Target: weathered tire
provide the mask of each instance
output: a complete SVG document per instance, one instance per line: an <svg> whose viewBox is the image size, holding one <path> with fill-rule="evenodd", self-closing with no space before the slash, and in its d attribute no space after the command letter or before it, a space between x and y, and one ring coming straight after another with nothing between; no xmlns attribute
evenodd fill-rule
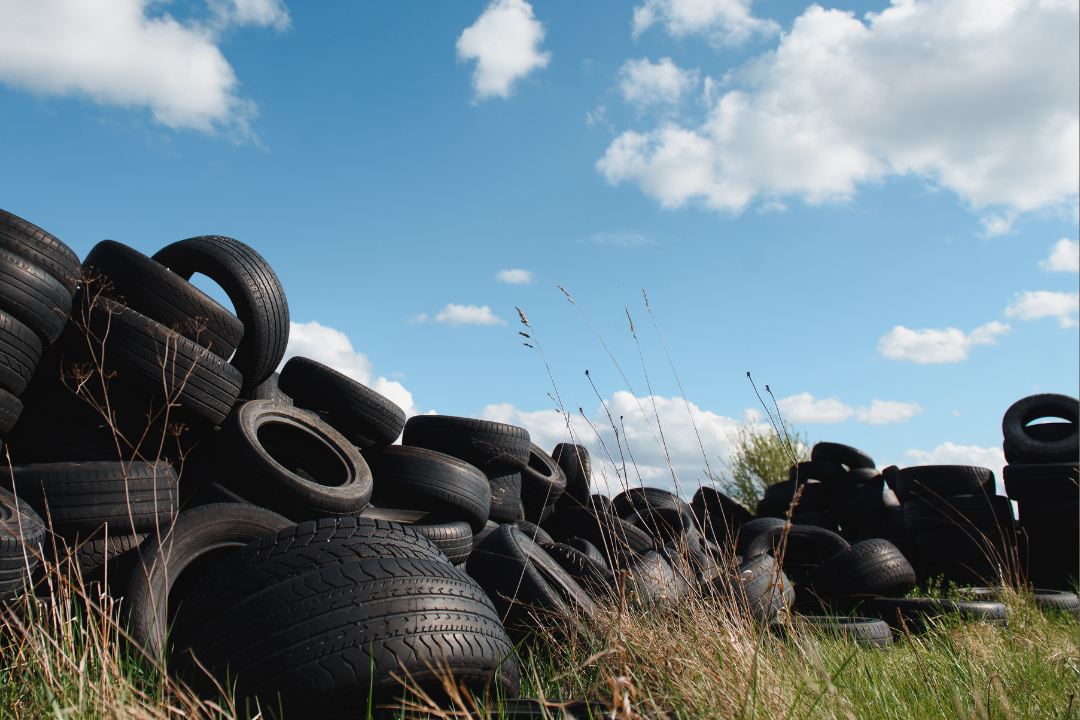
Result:
<svg viewBox="0 0 1080 720"><path fill-rule="evenodd" d="M1002 528L998 530L990 529L983 531L972 529L941 530L918 534L915 539L920 557L930 562L969 561L997 561L1008 557L1015 545L1015 533Z"/></svg>
<svg viewBox="0 0 1080 720"><path fill-rule="evenodd" d="M602 596L609 596L616 587L616 578L603 560L598 561L582 552L567 544L559 543L548 543L541 546L582 588L592 592L593 597Z"/></svg>
<svg viewBox="0 0 1080 720"><path fill-rule="evenodd" d="M0 435L5 435L13 428L21 415L23 407L22 402L16 397L6 390L0 389Z"/></svg>
<svg viewBox="0 0 1080 720"><path fill-rule="evenodd" d="M1003 439L1020 455L1031 458L1033 462L1074 462L1080 454L1080 403L1074 398L1059 394L1044 393L1023 398L1012 405L1005 413L1002 423ZM1063 418L1069 426L1060 437L1052 440L1037 435L1027 423L1046 417Z"/></svg>
<svg viewBox="0 0 1080 720"><path fill-rule="evenodd" d="M46 346L55 342L63 330L72 310L72 293L59 281L40 267L13 253L0 248L0 311L7 313L32 330Z"/></svg>
<svg viewBox="0 0 1080 720"><path fill-rule="evenodd" d="M874 468L875 464L872 458L865 453L855 448L837 443L827 442L817 442L811 450L811 460L825 460L845 465L849 468Z"/></svg>
<svg viewBox="0 0 1080 720"><path fill-rule="evenodd" d="M502 469L519 471L529 462L531 447L529 432L523 428L498 422L449 416L421 415L410 418L405 425L402 438L402 445L420 447L451 455L485 471Z"/></svg>
<svg viewBox="0 0 1080 720"><path fill-rule="evenodd" d="M481 530L487 522L491 499L487 478L476 468L454 457L435 451L410 446L388 446L373 461L372 473L375 485L374 496L376 505L439 512L468 522L475 532Z"/></svg>
<svg viewBox="0 0 1080 720"><path fill-rule="evenodd" d="M552 451L551 456L559 466L567 480L564 492L556 502L560 509L573 506L587 507L591 490L591 464L588 449L581 445L566 443L559 443Z"/></svg>
<svg viewBox="0 0 1080 720"><path fill-rule="evenodd" d="M791 465L788 474L788 480L794 482L804 482L811 479L826 481L844 472L842 467L837 463L825 460L810 460Z"/></svg>
<svg viewBox="0 0 1080 720"><path fill-rule="evenodd" d="M521 468L521 500L525 515L525 519L531 522L540 522L545 514L545 509L553 507L566 488L567 479L558 463L538 446L534 443L530 443L530 453L528 464Z"/></svg>
<svg viewBox="0 0 1080 720"><path fill-rule="evenodd" d="M0 390L5 390L16 396L24 391L40 359L43 347L41 341L33 331L10 315L0 311Z"/></svg>
<svg viewBox="0 0 1080 720"><path fill-rule="evenodd" d="M741 504L712 487L703 486L696 491L692 499L691 506L706 539L719 545L724 545L736 534L741 525L752 520L754 516Z"/></svg>
<svg viewBox="0 0 1080 720"><path fill-rule="evenodd" d="M104 240L93 247L83 261L87 287L93 292L116 301L172 329L218 356L227 359L232 356L244 334L244 326L241 320L196 287L158 262L127 246L111 240Z"/></svg>
<svg viewBox="0 0 1080 720"><path fill-rule="evenodd" d="M249 500L297 521L330 517L356 516L367 506L373 487L371 471L358 450L336 431L304 410L264 400L241 403L222 426L215 443L220 482Z"/></svg>
<svg viewBox="0 0 1080 720"><path fill-rule="evenodd" d="M35 225L4 210L0 210L0 248L16 254L42 268L60 282L70 294L74 293L81 279L80 264L78 257L68 246L54 236Z"/></svg>
<svg viewBox="0 0 1080 720"><path fill-rule="evenodd" d="M259 384L274 372L284 356L288 342L290 327L288 304L279 279L265 259L249 246L231 238L208 235L188 239L173 243L155 253L152 259L167 267L182 278L188 281L196 271L210 278L227 293L244 328L244 335L230 363L242 374L245 388Z"/></svg>
<svg viewBox="0 0 1080 720"><path fill-rule="evenodd" d="M794 582L798 582L828 559L849 549L851 545L837 534L826 529L814 526L793 524L785 535L785 526L773 527L760 534L744 548L744 557L748 559L764 554L770 554L780 562L787 576ZM779 558L782 540L783 544L783 555Z"/></svg>
<svg viewBox="0 0 1080 720"><path fill-rule="evenodd" d="M176 609L193 586L215 565L246 545L266 535L292 525L287 519L266 509L247 504L218 504L197 507L179 514L172 525L146 540L141 548L125 598L130 637L137 646L144 649L154 658L160 657L166 648L166 633Z"/></svg>
<svg viewBox="0 0 1080 720"><path fill-rule="evenodd" d="M893 645L893 636L889 625L882 620L862 617L851 617L795 615L795 626L804 626L822 634L841 637L861 646L877 649L890 649Z"/></svg>
<svg viewBox="0 0 1080 720"><path fill-rule="evenodd" d="M638 528L623 521L618 517L604 512L575 508L568 508L557 513L543 526L555 540L562 541L571 537L579 537L587 540L602 551L611 566L613 558L624 553L636 553L641 554L651 551L656 544L651 536Z"/></svg>
<svg viewBox="0 0 1080 720"><path fill-rule="evenodd" d="M1007 625L1007 610L1001 603L990 601L966 601L937 598L882 598L870 599L863 607L896 629L901 629L901 616L911 632L921 632L927 629L926 620L933 618L938 618L948 615L957 615L966 620L1003 626Z"/></svg>
<svg viewBox="0 0 1080 720"><path fill-rule="evenodd" d="M739 567L736 576L731 577L723 573L711 581L711 592L723 598L733 598L744 611L748 612L760 622L772 622L782 615L787 613L794 599L794 590L792 584L771 555L763 554L744 561Z"/></svg>
<svg viewBox="0 0 1080 720"><path fill-rule="evenodd" d="M519 689L519 672L511 643L484 591L462 571L441 561L398 558L370 558L326 566L270 587L244 600L206 625L192 643L192 654L221 681L236 679L236 697L251 699L285 717L324 717L355 716L358 708L381 705L403 690L398 678L407 677L425 693L438 695L442 689L439 673L448 673L469 692L481 694L492 684L501 695L515 697ZM195 690L215 694L218 688L201 674L194 679Z"/></svg>
<svg viewBox="0 0 1080 720"><path fill-rule="evenodd" d="M391 444L400 436L406 420L404 411L392 401L364 385L325 365L304 357L292 357L282 368L279 379L279 389L292 398L296 406L329 413L352 432L365 438L375 445L384 446Z"/></svg>
<svg viewBox="0 0 1080 720"><path fill-rule="evenodd" d="M45 530L44 523L27 502L0 487L0 602L29 580L28 572L32 572L37 565L42 554L42 547L45 540Z"/></svg>
<svg viewBox="0 0 1080 720"><path fill-rule="evenodd" d="M764 518L755 518L743 524L740 528L736 537L735 550L735 554L739 556L746 557L746 549L754 539L763 533L773 528L781 527L785 524L784 520L777 518L766 517Z"/></svg>
<svg viewBox="0 0 1080 720"><path fill-rule="evenodd" d="M489 512L489 518L500 523L514 522L522 512L521 490L522 480L520 471L514 470L491 470L485 472L491 493L491 500Z"/></svg>
<svg viewBox="0 0 1080 720"><path fill-rule="evenodd" d="M873 539L856 543L846 550L825 561L795 585L796 600L799 604L863 596L880 596L904 592L917 582L914 569L904 555L889 541L882 539Z"/></svg>
<svg viewBox="0 0 1080 720"><path fill-rule="evenodd" d="M178 506L178 485L176 473L169 463L122 462L87 462L83 463L44 463L0 468L0 485L12 489L42 517L48 518L56 532L69 539L79 535L85 538L107 526L110 535L127 535L154 532L170 525Z"/></svg>

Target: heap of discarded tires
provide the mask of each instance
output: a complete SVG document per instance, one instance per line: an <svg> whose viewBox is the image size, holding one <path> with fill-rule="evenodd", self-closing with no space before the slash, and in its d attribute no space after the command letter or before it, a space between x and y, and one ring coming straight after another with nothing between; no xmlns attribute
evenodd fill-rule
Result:
<svg viewBox="0 0 1080 720"><path fill-rule="evenodd" d="M437 695L445 673L475 692L517 697L520 678L513 643L535 629L591 625L599 601L616 596L644 607L674 606L693 593L714 597L718 608L774 623L796 612L801 621L879 647L892 643L892 630L879 619L836 618L829 613L856 610L894 623L952 611L1004 623L1004 607L991 601L910 601L902 597L919 578L938 575L982 583L999 578L1001 563L986 564L987 553L933 555L943 546L1010 551L1022 546L1007 498L994 499L992 474L980 468L876 468L866 453L836 443L818 443L809 462L792 467L790 481L771 487L754 515L713 488L700 488L690 502L659 488L632 488L612 498L592 493L589 452L578 444L559 444L548 454L520 427L468 418L406 415L393 402L327 366L298 356L280 366L288 342L289 310L280 281L257 251L229 237L205 236L175 242L149 257L114 241L98 243L82 262L56 238L11 214L0 212L0 427L12 465L0 472L0 600L34 584L40 558L77 566L83 579L122 599L131 638L201 692L216 693L216 682L236 682L237 693L294 716L333 715L400 692L400 678ZM1061 479L1031 445L1021 443L1023 484L1040 472L1057 478L1021 506L1021 520L1046 517L1045 501L1065 497ZM187 282L197 272L222 286L234 307L230 312ZM1075 510L1076 403L1072 400L1072 496ZM1067 536L1030 534L1032 548ZM1048 601L1074 609L1075 599L1051 594ZM1075 530L1069 567L1075 578Z"/></svg>

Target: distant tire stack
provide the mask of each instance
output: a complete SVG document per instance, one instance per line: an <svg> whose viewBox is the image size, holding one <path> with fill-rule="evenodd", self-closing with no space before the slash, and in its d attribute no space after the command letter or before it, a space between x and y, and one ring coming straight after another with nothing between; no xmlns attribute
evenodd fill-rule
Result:
<svg viewBox="0 0 1080 720"><path fill-rule="evenodd" d="M1038 587L1064 589L1076 582L1080 560L1080 489L1078 482L1080 404L1076 399L1057 394L1039 394L1024 398L1010 407L1002 419L1003 447L1007 463L1003 471L1006 494L1017 503L1020 524L1027 539L1027 568L1030 581ZM1032 425L1033 421L1048 418L1060 421Z"/></svg>

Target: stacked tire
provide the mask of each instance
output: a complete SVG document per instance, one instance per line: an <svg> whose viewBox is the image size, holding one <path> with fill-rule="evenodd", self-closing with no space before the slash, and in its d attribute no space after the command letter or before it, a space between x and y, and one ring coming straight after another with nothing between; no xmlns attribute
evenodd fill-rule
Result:
<svg viewBox="0 0 1080 720"><path fill-rule="evenodd" d="M1078 462L1080 455L1078 436L1079 405L1077 399L1058 394L1038 394L1021 399L1007 410L1003 418L1003 448L1007 463L1003 471L1006 494L1017 504L1021 530L1027 541L1026 561L1029 580L1034 586L1051 589L1065 589L1075 584L1080 563L1080 489L1078 485ZM1051 418L1056 422L1032 423Z"/></svg>

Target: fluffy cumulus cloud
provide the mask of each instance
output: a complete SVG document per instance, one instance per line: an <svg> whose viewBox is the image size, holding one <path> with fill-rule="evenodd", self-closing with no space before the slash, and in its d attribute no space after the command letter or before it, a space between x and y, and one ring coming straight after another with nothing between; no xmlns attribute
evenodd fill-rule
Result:
<svg viewBox="0 0 1080 720"><path fill-rule="evenodd" d="M859 184L897 175L914 175L934 186L950 189L975 208L999 207L1005 215L1051 206L1075 207L1080 177L1080 65L1062 60L1080 54L1076 25L1080 9L1075 2L1035 0L897 0L885 10L859 19L852 13L811 5L781 38L778 47L724 77L723 83L706 78L707 117L696 127L667 122L646 132L625 131L614 140L596 166L609 183L631 182L669 209L697 200L718 211L739 212L756 199L797 196L812 204L851 197ZM647 27L680 3L656 1L639 7L640 27ZM686 0L685 7L722 4Z"/></svg>
<svg viewBox="0 0 1080 720"><path fill-rule="evenodd" d="M633 14L633 33L636 37L654 25L660 23L669 35L679 38L689 35L705 35L713 45L719 46L740 44L754 35L773 35L779 32L779 26L773 21L754 17L750 11L751 0L646 0L645 4L635 7Z"/></svg>
<svg viewBox="0 0 1080 720"><path fill-rule="evenodd" d="M150 14L161 4L148 0L0 0L0 21L5 39L0 44L0 82L44 96L76 96L101 105L149 109L156 121L170 128L231 132L243 137L251 134L248 125L256 111L253 103L237 95L239 81L219 47L221 32L230 27L249 26L287 28L290 23L287 8L278 0L209 0L210 18L182 22L167 14Z"/></svg>
<svg viewBox="0 0 1080 720"><path fill-rule="evenodd" d="M496 97L508 98L512 92L513 84L533 71L548 66L552 53L539 49L545 35L544 26L535 18L532 6L524 0L494 0L470 27L465 29L457 40L456 49L459 61L476 61L472 82L478 100Z"/></svg>
<svg viewBox="0 0 1080 720"><path fill-rule="evenodd" d="M313 321L306 323L290 323L290 335L285 357L282 363L295 356L306 357L328 366L384 395L402 408L409 417L420 414L420 410L414 403L412 394L399 383L373 374L373 365L365 354L355 351L349 338L341 331Z"/></svg>
<svg viewBox="0 0 1080 720"><path fill-rule="evenodd" d="M1074 293L1043 291L1026 291L1017 296L1006 310L1006 317L1027 321L1050 317L1056 317L1061 327L1076 327L1078 323L1076 316L1080 311L1080 293Z"/></svg>
<svg viewBox="0 0 1080 720"><path fill-rule="evenodd" d="M682 398L648 397L638 399L628 391L618 391L606 403L607 409L600 405L588 418L575 410L568 418L556 409L531 412L519 410L510 404L489 405L482 410L481 418L519 425L528 429L533 441L549 452L559 443L572 442L588 446L593 465L593 482L598 491L614 494L629 486L645 484L674 490L679 487L691 496L701 482L708 482L703 472L707 459L714 472L718 469L718 456L728 458L730 449L729 435L740 425L737 420L719 415L684 402ZM609 412L619 430L618 442L608 417Z"/></svg>
<svg viewBox="0 0 1080 720"><path fill-rule="evenodd" d="M1011 331L1011 326L995 321L991 322L966 334L957 328L912 330L902 326L897 326L879 340L877 348L881 355L892 360L909 361L921 364L935 364L957 362L967 359L969 350L974 346L996 343L997 337Z"/></svg>
<svg viewBox="0 0 1080 720"><path fill-rule="evenodd" d="M415 318L415 322L425 322L432 321L438 323L453 325L505 325L506 321L494 314L489 306L466 305L449 303L433 317L426 314L421 314Z"/></svg>
<svg viewBox="0 0 1080 720"><path fill-rule="evenodd" d="M625 101L639 107L657 104L676 104L681 100L683 95L694 87L698 81L697 71L684 70L676 65L670 57L664 57L657 63L652 63L646 58L626 61L619 72L619 89Z"/></svg>
<svg viewBox="0 0 1080 720"><path fill-rule="evenodd" d="M907 403L896 401L873 400L870 406L851 407L835 397L818 400L811 393L802 393L776 401L784 419L797 424L833 424L845 421L850 418L872 425L881 425L904 422L923 412L923 408L916 402Z"/></svg>
<svg viewBox="0 0 1080 720"><path fill-rule="evenodd" d="M1067 272L1076 273L1080 272L1080 242L1064 238L1057 242L1052 248L1049 257L1039 264L1042 269L1052 272Z"/></svg>
<svg viewBox="0 0 1080 720"><path fill-rule="evenodd" d="M989 447L985 448L974 445L957 445L951 442L946 442L931 451L927 451L916 449L908 450L905 455L911 460L910 465L964 465L988 468L994 472L997 483L997 494L1004 494L1002 479L1002 469L1006 463L1002 447Z"/></svg>
<svg viewBox="0 0 1080 720"><path fill-rule="evenodd" d="M510 284L529 284L535 282L535 276L533 272L522 269L505 269L498 272L497 277L498 281Z"/></svg>

